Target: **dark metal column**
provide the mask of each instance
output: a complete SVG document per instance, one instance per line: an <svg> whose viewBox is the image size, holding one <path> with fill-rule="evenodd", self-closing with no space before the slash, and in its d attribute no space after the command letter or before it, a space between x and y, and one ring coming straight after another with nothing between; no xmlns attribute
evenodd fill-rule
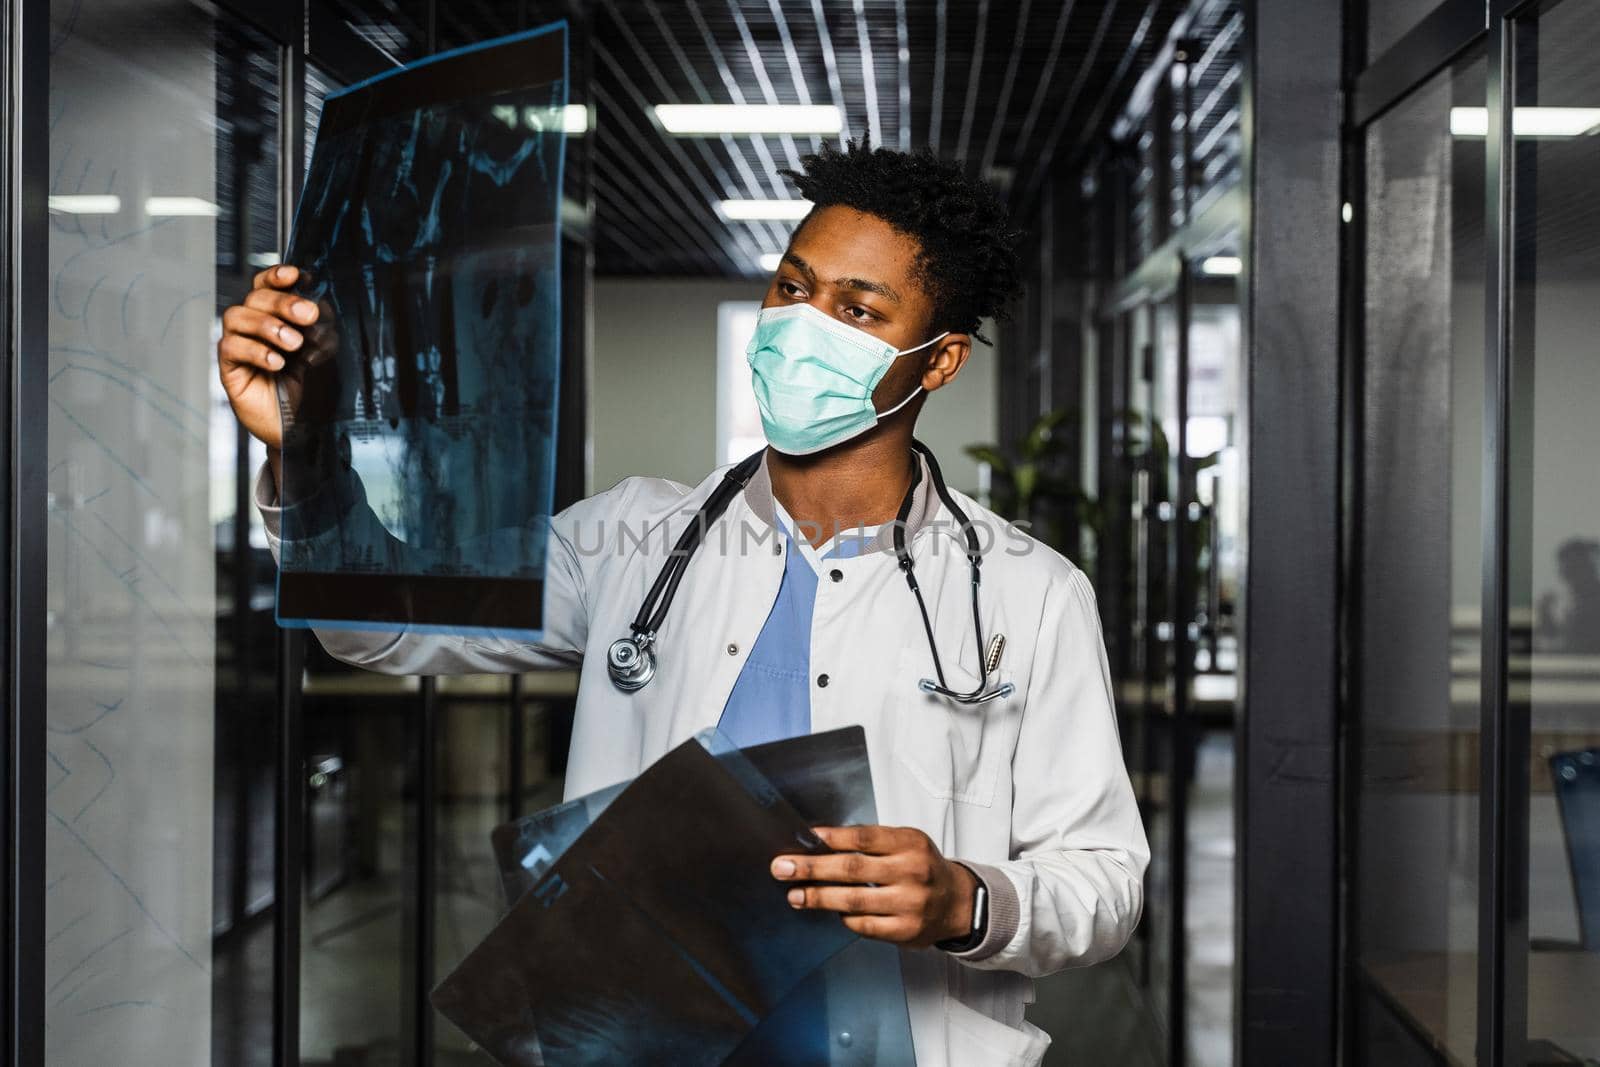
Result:
<svg viewBox="0 0 1600 1067"><path fill-rule="evenodd" d="M1239 1062L1246 1065L1331 1064L1334 1058L1337 967L1336 765L1338 610L1340 165L1342 5L1334 0L1254 0L1246 9L1245 166L1251 192L1244 247L1247 262L1245 463L1251 499L1271 506L1250 508L1245 520L1245 580L1242 601L1243 651L1239 737Z"/></svg>
<svg viewBox="0 0 1600 1067"><path fill-rule="evenodd" d="M1169 749L1169 876L1171 889L1168 1004L1172 1027L1169 1042L1169 1064L1180 1067L1187 1062L1187 948L1188 796L1191 774L1193 738L1189 721L1189 691L1194 672L1194 642L1189 631L1194 619L1194 569L1190 508L1195 506L1194 478L1187 450L1190 334L1193 291L1191 263L1181 263L1175 295L1177 334L1175 380L1176 437L1170 443L1169 469L1173 482L1173 511L1168 542L1169 610L1173 656L1168 682L1172 689Z"/></svg>
<svg viewBox="0 0 1600 1067"><path fill-rule="evenodd" d="M1526 551L1531 539L1531 440L1518 440L1512 428L1531 426L1533 395L1532 294L1534 246L1513 232L1518 219L1531 219L1532 189L1519 188L1518 175L1531 177L1532 146L1514 142L1511 119L1517 107L1536 105L1536 21L1513 21L1513 14L1539 5L1502 0L1489 3L1485 181L1486 215L1484 449L1481 661L1477 1048L1480 1065L1525 1065L1528 1011L1530 718L1527 699L1512 701L1508 689L1510 563L1512 551Z"/></svg>
<svg viewBox="0 0 1600 1067"><path fill-rule="evenodd" d="M0 102L5 128L0 157L4 162L1 279L5 292L2 315L7 339L0 355L0 384L5 514L0 533L6 594L3 664L5 729L0 736L0 825L4 825L6 872L2 890L5 1012L0 1060L25 1067L44 1064L45 788L46 603L47 329L49 3L45 0L11 0L0 14L3 23L5 95Z"/></svg>
<svg viewBox="0 0 1600 1067"><path fill-rule="evenodd" d="M299 1007L306 804L301 686L304 656L304 631L279 630L279 649L276 820L274 905L273 1062L283 1067L299 1063L300 1022ZM295 43L280 48L279 196L278 221L281 247L287 249L296 204L302 188L305 156L305 59L302 45Z"/></svg>

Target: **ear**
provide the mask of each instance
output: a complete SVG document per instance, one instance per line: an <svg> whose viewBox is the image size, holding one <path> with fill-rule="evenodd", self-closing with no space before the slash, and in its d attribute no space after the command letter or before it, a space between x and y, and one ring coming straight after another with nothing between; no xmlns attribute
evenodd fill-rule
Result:
<svg viewBox="0 0 1600 1067"><path fill-rule="evenodd" d="M971 354L971 336L964 333L951 333L935 345L927 359L921 381L922 388L930 393L948 384L958 376Z"/></svg>

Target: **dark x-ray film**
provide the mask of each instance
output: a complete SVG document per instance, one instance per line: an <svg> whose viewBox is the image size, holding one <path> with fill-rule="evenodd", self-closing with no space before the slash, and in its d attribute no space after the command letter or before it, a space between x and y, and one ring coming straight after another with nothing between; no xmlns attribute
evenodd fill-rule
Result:
<svg viewBox="0 0 1600 1067"><path fill-rule="evenodd" d="M875 825L878 819L863 730L859 725L740 749L715 729L703 731L696 739L754 794L774 788L810 826ZM494 828L491 839L508 907L524 894L626 786L622 783L537 812Z"/></svg>
<svg viewBox="0 0 1600 1067"><path fill-rule="evenodd" d="M653 1059L649 1062L719 1063L737 1067L852 1067L871 1064L910 1067L915 1061L897 947L888 943L855 939L803 977L724 1055L724 1045L680 1049L677 1061ZM739 750L714 729L703 732L696 739L750 796L765 804L776 791L808 825L854 825L878 821L863 730L852 727ZM626 788L626 782L496 827L492 839L508 903L513 905L531 890ZM538 1041L525 1035L514 1043L517 1058L502 1060L507 1064L629 1062L606 1047L585 1057L541 1060Z"/></svg>
<svg viewBox="0 0 1600 1067"><path fill-rule="evenodd" d="M621 791L434 993L435 1006L501 1063L521 1067L533 1064L720 1064L822 964L856 939L833 915L791 909L768 868L773 857L788 852L825 850L801 816L772 788L733 773L693 739L670 752Z"/></svg>
<svg viewBox="0 0 1600 1067"><path fill-rule="evenodd" d="M546 538L553 491L560 335L559 230L567 93L565 23L559 24L420 61L327 97L286 261L305 272L296 290L319 304L323 315L278 378L284 433L278 615L281 624L533 636L541 629Z"/></svg>

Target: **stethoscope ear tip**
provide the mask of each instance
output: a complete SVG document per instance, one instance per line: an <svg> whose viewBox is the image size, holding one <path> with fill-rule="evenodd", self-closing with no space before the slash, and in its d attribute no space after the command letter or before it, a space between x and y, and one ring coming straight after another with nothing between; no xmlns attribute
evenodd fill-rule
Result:
<svg viewBox="0 0 1600 1067"><path fill-rule="evenodd" d="M939 688L936 682L926 678L918 680L918 688L925 693L933 693L937 692Z"/></svg>

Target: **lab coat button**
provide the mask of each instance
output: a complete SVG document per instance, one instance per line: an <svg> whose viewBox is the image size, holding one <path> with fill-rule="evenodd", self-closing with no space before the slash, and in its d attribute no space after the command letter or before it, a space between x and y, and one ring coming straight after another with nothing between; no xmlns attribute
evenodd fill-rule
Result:
<svg viewBox="0 0 1600 1067"><path fill-rule="evenodd" d="M842 581L843 577L843 573L838 569L832 569L829 575L832 581L836 583Z"/></svg>
<svg viewBox="0 0 1600 1067"><path fill-rule="evenodd" d="M847 1048L851 1046L853 1039L851 1033L847 1031L844 1031L839 1034L838 1039L840 1045Z"/></svg>
<svg viewBox="0 0 1600 1067"><path fill-rule="evenodd" d="M829 677L826 673L818 674L817 681L817 685L820 687L826 687L829 683Z"/></svg>
<svg viewBox="0 0 1600 1067"><path fill-rule="evenodd" d="M736 656L738 653L738 645L735 643L730 643L727 647L727 653L731 656Z"/></svg>

